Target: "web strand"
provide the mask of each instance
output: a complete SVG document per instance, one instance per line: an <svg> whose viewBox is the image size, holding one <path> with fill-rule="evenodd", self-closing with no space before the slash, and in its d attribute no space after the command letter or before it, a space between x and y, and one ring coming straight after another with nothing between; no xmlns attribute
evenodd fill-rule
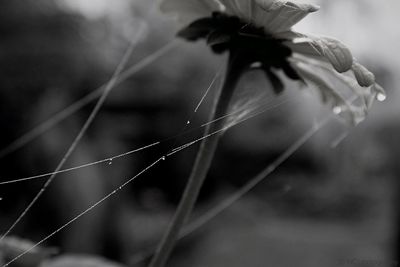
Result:
<svg viewBox="0 0 400 267"><path fill-rule="evenodd" d="M192 222L182 233L182 237L187 235L191 233L199 228L214 218L222 212L227 209L238 200L250 191L257 185L264 180L280 166L290 157L297 151L309 140L322 128L327 124L332 117L331 116L321 121L315 125L308 131L304 134L297 140L286 150L277 158L262 171L231 196L226 199L203 215L197 219Z"/></svg>
<svg viewBox="0 0 400 267"><path fill-rule="evenodd" d="M213 87L215 83L218 79L220 76L222 67L220 67L219 70L214 77L212 81L204 93L200 100L196 106L194 110L194 113L198 113L197 112L204 101L206 97L210 91Z"/></svg>
<svg viewBox="0 0 400 267"><path fill-rule="evenodd" d="M177 140L176 138L186 133L186 130L191 123L192 120L196 114L202 104L208 95L210 91L213 87L215 83L218 79L220 76L220 72L221 74L222 66L221 68L220 66L218 71L214 76L214 77L209 85L203 94L201 98L197 104L194 110L190 116L187 120L185 124L178 134L174 137L175 141L172 146L173 148L177 144ZM204 126L200 126L199 129L203 127Z"/></svg>
<svg viewBox="0 0 400 267"><path fill-rule="evenodd" d="M56 114L15 140L7 146L0 150L0 159L8 155L21 148L51 129L58 124L93 101L101 95L107 85L104 84L82 98ZM150 55L146 57L125 71L121 73L115 83L115 85L119 85L130 77L148 66L174 48L178 44L173 41L168 43Z"/></svg>
<svg viewBox="0 0 400 267"><path fill-rule="evenodd" d="M247 107L240 109L216 119L203 124L199 127L186 131L182 132L179 134L161 141L157 141L147 145L110 157L105 158L97 161L80 165L65 169L60 170L57 172L50 172L27 177L12 179L5 179L5 181L0 182L0 185L4 185L28 181L39 179L53 175L58 174L70 172L100 164L112 162L113 160L125 157L145 150L156 146L162 143L176 138L183 135L202 128L206 126L222 119L236 115L238 113L243 112L244 109L247 109ZM263 109L261 113L269 110L274 109L288 102L290 99L284 99L275 104L271 105L269 101L264 105L252 110ZM186 144L173 149L172 149L171 153L179 149L188 144Z"/></svg>
<svg viewBox="0 0 400 267"><path fill-rule="evenodd" d="M180 239L183 238L197 230L216 217L231 206L260 183L266 179L290 157L297 151L319 131L328 124L328 122L335 116L331 115L315 124L286 150L277 158L263 170L249 181L246 184L233 194L191 222L184 228L179 236ZM135 265L151 257L155 251L155 247L153 247L135 255L130 263L131 265ZM333 141L337 145L349 134L346 132ZM358 97L354 96L349 99L350 103L354 102ZM251 116L257 116L257 112Z"/></svg>
<svg viewBox="0 0 400 267"><path fill-rule="evenodd" d="M40 190L24 210L14 222L8 229L0 238L0 242L6 237L25 216L38 200L49 186L56 176L57 172L61 170L61 169L74 151L89 127L97 115L111 91L116 84L118 78L125 67L132 53L134 48L138 41L142 31L143 27L139 29L139 32L131 42L121 61L118 65L110 80L107 85L106 85L102 94L89 116L71 145L57 166L54 172L55 174L52 174L44 184Z"/></svg>
<svg viewBox="0 0 400 267"><path fill-rule="evenodd" d="M247 111L251 112L256 110L261 108L259 107L260 106L256 106L256 108L251 108L245 107L237 110L233 112L210 121L201 125L201 127L204 127L208 125L231 116L236 115L245 111ZM267 110L270 110L278 107L288 102L289 100L288 98L280 101L277 102L279 103L273 103L273 101L268 101L262 106L260 107L266 109Z"/></svg>
<svg viewBox="0 0 400 267"><path fill-rule="evenodd" d="M22 257L31 251L36 248L55 235L82 217L95 208L100 205L112 196L121 190L127 185L144 173L156 165L156 164L165 159L164 157L161 157L149 165L140 172L135 176L131 178L121 185L116 189L111 192L98 201L88 208L80 213L75 217L41 240L5 264L1 266L3 267L7 267L8 266Z"/></svg>
<svg viewBox="0 0 400 267"><path fill-rule="evenodd" d="M173 149L168 153L162 156L152 163L146 167L136 175L125 182L111 192L105 196L88 208L80 213L76 216L44 238L31 247L20 254L2 266L0 267L6 267L22 257L61 231L80 218L94 209L105 201L128 185L130 183L151 169L159 163L165 160L169 157L199 142L204 139L216 134L223 132L252 118L259 115L268 109L264 109L263 111L257 112L243 119L238 121L234 124L231 124L213 132L207 135L181 146Z"/></svg>
<svg viewBox="0 0 400 267"><path fill-rule="evenodd" d="M160 144L162 142L154 142L154 143L135 149L118 155L100 160L93 162L77 166L65 169L60 170L57 172L53 172L45 173L33 176L16 179L0 182L0 185L12 184L15 183L33 180L42 178L53 175L69 172L96 165L104 163L113 161L113 160L127 156L135 153L155 146Z"/></svg>
<svg viewBox="0 0 400 267"><path fill-rule="evenodd" d="M262 171L248 182L236 192L199 217L188 224L181 233L179 238L183 238L197 230L216 217L231 206L256 186L263 181L288 159L291 156L297 151L308 141L322 128L328 123L332 116L331 116L316 124L312 127L290 146L278 157ZM155 248L147 250L134 257L134 261L130 264L136 264L152 256ZM253 116L257 116L255 113Z"/></svg>
<svg viewBox="0 0 400 267"><path fill-rule="evenodd" d="M280 166L291 156L297 151L320 130L328 124L330 120L335 117L333 115L329 115L328 117L315 124L276 159L235 193L207 212L200 217L191 222L182 232L181 237L187 236L189 234L198 229L234 204L238 200L250 191L261 182L264 180ZM348 101L352 102L356 100L358 96L354 96Z"/></svg>
<svg viewBox="0 0 400 267"><path fill-rule="evenodd" d="M323 127L326 125L333 116L332 115L316 124L293 144L271 164L255 177L248 182L245 186L228 198L188 225L182 232L180 236L183 237L191 233L201 227L209 221L228 208L266 178L281 165L302 146ZM25 255L58 233L83 216L92 210L122 189L134 180L152 168L160 162L166 160L168 154L161 157L146 167L136 175L128 180L116 189L85 210L37 243L33 246L17 256L13 259L2 266L2 267L6 267ZM172 149L168 156L171 156L189 147L188 144L192 145L213 134L217 134L261 114L267 110L263 109L231 125L224 127L221 129L188 143L185 145ZM154 252L149 250L149 251L143 254L142 255L141 259L145 259ZM355 101L354 97L351 101Z"/></svg>

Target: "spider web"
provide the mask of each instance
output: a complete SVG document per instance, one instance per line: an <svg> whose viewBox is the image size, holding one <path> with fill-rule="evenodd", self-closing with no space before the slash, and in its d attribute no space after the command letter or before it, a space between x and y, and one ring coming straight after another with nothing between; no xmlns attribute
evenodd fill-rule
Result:
<svg viewBox="0 0 400 267"><path fill-rule="evenodd" d="M109 82L76 102L8 146L0 152L0 157L3 157L28 143L48 130L93 100L101 94L96 106L71 145L54 171L27 177L12 179L3 179L0 185L20 182L49 177L42 188L31 202L5 233L0 237L0 243L25 216L58 174L65 173L100 164L104 164L131 155L158 145L167 140L160 140L126 152L96 161L69 168L63 169L64 164L78 145L81 139L97 115L112 89L119 83L150 64L163 55L176 45L172 42L168 44L124 72L125 67L137 41L136 37L122 59ZM177 135L167 139L176 139L190 131L197 130L222 119L227 119L226 126L208 135L199 137L191 141L173 147L166 153L161 153L159 157L145 167L135 175L125 181L113 190L49 234L34 245L17 256L2 266L8 266L71 225L116 194L145 173L150 172L153 167L207 138L213 135L221 133L267 111L275 108L293 100L285 96L272 101L268 98L261 98L256 102L245 102L236 106L227 114L215 120L204 123L196 128L186 131L195 115L221 75L220 69L213 78L187 120L181 123L185 126ZM234 195L211 210L202 217L193 222L181 235L184 236L194 231L216 216L231 205L265 178L294 153L322 127L328 122L325 120L314 127L296 141L275 161Z"/></svg>

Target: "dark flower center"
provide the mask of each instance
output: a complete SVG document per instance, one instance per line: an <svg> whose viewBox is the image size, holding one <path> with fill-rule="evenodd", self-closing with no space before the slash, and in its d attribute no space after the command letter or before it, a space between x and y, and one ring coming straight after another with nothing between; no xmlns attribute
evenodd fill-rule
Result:
<svg viewBox="0 0 400 267"><path fill-rule="evenodd" d="M271 34L266 33L263 28L243 21L239 18L235 16L231 16L218 12L214 12L211 17L203 18L196 20L178 32L178 36L191 41L195 41L201 39L205 39L207 43L215 53L219 54L228 51L235 57L239 57L243 70L250 69L253 63L260 63L258 67L265 71L266 74L272 83L276 92L283 91L283 85L279 78L271 69L282 69L287 76L294 80L302 80L289 63L287 58L291 56L292 51L282 43L286 40L274 38Z"/></svg>

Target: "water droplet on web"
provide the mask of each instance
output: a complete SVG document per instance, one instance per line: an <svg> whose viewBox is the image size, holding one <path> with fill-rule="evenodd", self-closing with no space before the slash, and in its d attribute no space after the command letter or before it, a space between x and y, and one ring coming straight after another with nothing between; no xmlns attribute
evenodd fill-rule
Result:
<svg viewBox="0 0 400 267"><path fill-rule="evenodd" d="M166 160L166 157L164 156L160 159L162 160Z"/></svg>
<svg viewBox="0 0 400 267"><path fill-rule="evenodd" d="M386 95L382 93L378 93L376 98L377 98L378 101L382 102L386 100L387 96Z"/></svg>
<svg viewBox="0 0 400 267"><path fill-rule="evenodd" d="M337 106L333 108L333 113L336 114L340 114L342 112L342 108L339 106Z"/></svg>
<svg viewBox="0 0 400 267"><path fill-rule="evenodd" d="M185 123L188 125L191 123L189 120Z"/></svg>
<svg viewBox="0 0 400 267"><path fill-rule="evenodd" d="M113 159L112 158L108 160L108 165L112 165L113 163Z"/></svg>

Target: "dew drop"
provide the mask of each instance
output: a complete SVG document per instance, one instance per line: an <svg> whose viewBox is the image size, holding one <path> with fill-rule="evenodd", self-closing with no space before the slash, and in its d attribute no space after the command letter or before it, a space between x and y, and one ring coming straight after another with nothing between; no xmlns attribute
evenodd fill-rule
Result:
<svg viewBox="0 0 400 267"><path fill-rule="evenodd" d="M113 163L113 159L109 159L108 164L108 165L112 165Z"/></svg>
<svg viewBox="0 0 400 267"><path fill-rule="evenodd" d="M333 108L333 113L336 114L340 114L342 112L342 108L339 106L337 106Z"/></svg>
<svg viewBox="0 0 400 267"><path fill-rule="evenodd" d="M189 119L186 123L188 125L191 123Z"/></svg>
<svg viewBox="0 0 400 267"><path fill-rule="evenodd" d="M166 161L166 157L164 156L160 159L164 161L165 159Z"/></svg>
<svg viewBox="0 0 400 267"><path fill-rule="evenodd" d="M377 98L378 101L382 102L386 100L387 96L386 95L382 93L378 93L376 98Z"/></svg>

